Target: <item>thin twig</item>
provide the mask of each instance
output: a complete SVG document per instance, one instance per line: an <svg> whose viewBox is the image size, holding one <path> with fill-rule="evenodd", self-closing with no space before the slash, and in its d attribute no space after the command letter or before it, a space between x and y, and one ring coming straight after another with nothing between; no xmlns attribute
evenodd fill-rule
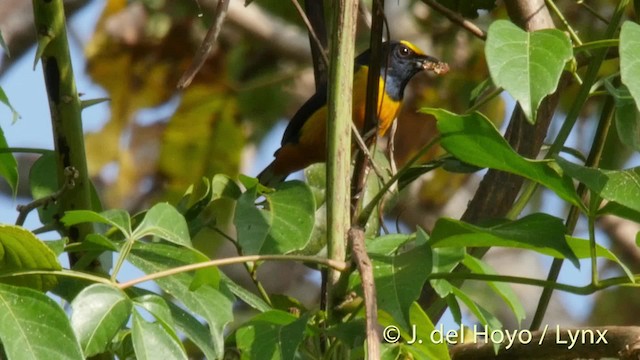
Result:
<svg viewBox="0 0 640 360"><path fill-rule="evenodd" d="M18 217L15 224L19 226L23 225L28 214L33 210L39 207L47 206L48 204L56 202L64 192L75 187L75 180L79 177L79 173L74 167L67 167L65 170L65 182L59 190L49 195L39 199L37 199L25 205L18 205L16 209L19 213Z"/></svg>
<svg viewBox="0 0 640 360"><path fill-rule="evenodd" d="M213 47L216 42L228 10L230 0L219 0L218 4L216 8L214 21L209 29L190 66L180 79L177 86L178 89L183 89L190 85L190 84L197 73L205 63Z"/></svg>
<svg viewBox="0 0 640 360"><path fill-rule="evenodd" d="M243 266L244 266L251 280L265 302L266 302L270 305L272 304L271 300L266 290L258 279L257 276L258 265L256 263L252 266L249 265L249 262L243 262ZM238 242L233 238L220 229L214 226L210 226L209 228L216 232L231 243L236 249L236 251L239 256L243 256L243 252Z"/></svg>
<svg viewBox="0 0 640 360"><path fill-rule="evenodd" d="M569 34L575 45L579 46L582 45L582 41L559 9L558 9L553 0L545 0L547 7L550 8L563 24Z"/></svg>
<svg viewBox="0 0 640 360"><path fill-rule="evenodd" d="M422 2L426 4L441 14L446 17L451 21L459 25L473 35L483 40L486 40L486 32L481 29L476 25L470 21L466 19L459 14L452 11L446 7L434 0L422 0Z"/></svg>
<svg viewBox="0 0 640 360"><path fill-rule="evenodd" d="M309 33L319 49L321 49L320 53L321 57L324 62L325 66L329 67L329 60L322 43L319 38L309 19L304 11L299 4L297 0L291 0L291 1L305 24Z"/></svg>
<svg viewBox="0 0 640 360"><path fill-rule="evenodd" d="M364 238L364 231L360 228L352 227L348 233L348 240L351 246L352 254L352 258L358 269L361 279L365 308L367 348L368 359L378 359L380 352L380 337L378 329L379 325L377 321L377 299L372 264L366 250Z"/></svg>
<svg viewBox="0 0 640 360"><path fill-rule="evenodd" d="M357 128L352 121L352 136L359 148L367 158L369 162L369 164L376 174L380 179L384 179L383 175L384 175L382 170L379 165L375 163L374 158L369 149L366 145L365 140L359 133ZM377 130L374 129L370 132L373 136ZM370 136L365 136L366 139Z"/></svg>
<svg viewBox="0 0 640 360"><path fill-rule="evenodd" d="M182 273L210 267L216 267L241 263L261 261L297 261L314 263L324 265L338 271L342 272L347 271L350 267L347 262L313 256L289 255L248 255L208 261L181 266L140 277L124 283L118 284L119 289L125 289L141 283L158 279Z"/></svg>

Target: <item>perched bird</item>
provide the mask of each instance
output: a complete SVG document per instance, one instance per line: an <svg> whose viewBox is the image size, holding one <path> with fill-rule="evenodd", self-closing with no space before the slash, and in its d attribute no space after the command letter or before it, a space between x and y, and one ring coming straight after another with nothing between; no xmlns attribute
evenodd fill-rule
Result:
<svg viewBox="0 0 640 360"><path fill-rule="evenodd" d="M268 186L274 186L283 181L290 173L303 169L312 164L326 161L327 89L325 85L320 87L316 93L308 99L294 115L284 133L280 148L274 153L275 159L257 176L261 184ZM447 64L425 54L414 45L407 41L389 41L382 44L383 60L381 64L378 103L378 136L384 136L399 112L406 85L413 76L424 70L431 70L440 75L448 71ZM371 51L367 50L355 58L352 113L354 124L361 130L364 124L367 78Z"/></svg>

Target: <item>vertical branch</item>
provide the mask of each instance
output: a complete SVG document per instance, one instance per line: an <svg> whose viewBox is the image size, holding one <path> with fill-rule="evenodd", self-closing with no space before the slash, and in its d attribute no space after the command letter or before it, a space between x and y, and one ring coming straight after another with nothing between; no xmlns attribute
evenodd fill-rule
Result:
<svg viewBox="0 0 640 360"><path fill-rule="evenodd" d="M463 220L474 223L488 218L503 217L511 207L523 183L524 179L518 176L498 171L490 170L483 179L475 195L463 216ZM555 111L562 89L569 84L565 75L561 81L556 92L543 100L540 106L535 126L528 123L519 105L517 105L511 117L505 136L512 147L522 155L531 158L536 158L546 136L550 122ZM555 27L544 0L509 0L504 2L508 13L512 21L527 31L532 31Z"/></svg>
<svg viewBox="0 0 640 360"><path fill-rule="evenodd" d="M90 182L88 175L81 117L81 105L76 88L70 56L65 23L66 23L62 0L33 0L34 14L38 45L37 52L42 64L51 116L55 148L57 156L57 177L59 185L66 182L65 168L72 168L77 171L78 176L73 187L64 192L59 201L59 209L60 213L55 216L59 219L65 211L77 209L91 209ZM91 224L79 224L69 228L66 234L72 242L82 241L86 235L93 231ZM77 259L71 258L72 266Z"/></svg>
<svg viewBox="0 0 640 360"><path fill-rule="evenodd" d="M380 81L380 72L382 65L382 60L384 60L386 67L386 60L382 58L382 41L384 26L384 0L374 0L372 3L372 23L370 39L370 49L371 53L367 81L365 115L363 129L357 129L363 134L368 134L373 130L377 128L378 101ZM357 219L360 205L361 195L365 187L368 170L369 160L362 150L358 153L355 164L352 182L352 218ZM372 136L365 139L367 148L376 140L377 136ZM364 228L366 224L359 224Z"/></svg>
<svg viewBox="0 0 640 360"><path fill-rule="evenodd" d="M343 261L346 256L345 240L350 223L349 218L349 179L351 152L352 97L354 45L358 0L333 0L334 17L332 22L333 26L329 72L328 104L327 155L327 239L328 255L330 259ZM332 311L338 294L334 294L341 273L332 269L328 274L326 301L329 319L332 319Z"/></svg>

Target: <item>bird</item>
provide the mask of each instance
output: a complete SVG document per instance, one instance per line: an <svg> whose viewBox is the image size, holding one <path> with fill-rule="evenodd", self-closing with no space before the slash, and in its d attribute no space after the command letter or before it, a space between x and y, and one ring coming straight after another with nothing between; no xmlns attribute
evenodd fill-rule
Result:
<svg viewBox="0 0 640 360"><path fill-rule="evenodd" d="M274 154L275 159L257 176L260 183L268 187L274 187L285 180L288 175L315 163L325 162L326 151L327 87L324 83L299 109L291 119L282 137L281 146ZM405 88L411 78L423 70L431 70L437 74L442 74L448 72L448 65L431 56L427 55L415 45L405 40L399 41L387 41L382 44L382 58L379 82L377 125L378 137L384 136L399 112L402 102ZM352 108L353 122L361 132L364 125L367 77L372 49L368 49L355 58L354 65Z"/></svg>

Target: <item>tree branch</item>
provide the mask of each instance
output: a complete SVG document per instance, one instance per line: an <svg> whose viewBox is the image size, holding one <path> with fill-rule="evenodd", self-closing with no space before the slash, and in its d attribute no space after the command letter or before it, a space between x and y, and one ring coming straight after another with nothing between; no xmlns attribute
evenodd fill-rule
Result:
<svg viewBox="0 0 640 360"><path fill-rule="evenodd" d="M539 331L530 332L531 340L526 337L527 331L516 332L516 340L509 349L504 348L507 342L506 337L507 330L504 330L505 341L496 356L491 340L487 343L483 340L476 340L476 343L468 343L455 346L451 348L451 356L453 360L482 360L486 359L499 360L504 359L515 360L520 359L525 360L566 360L580 358L596 359L607 358L617 358L625 360L636 359L640 356L640 327L632 326L626 327L614 326L607 327L573 328L548 327ZM526 343L522 343L517 340L517 334L523 334ZM571 335L575 341L572 346Z"/></svg>

